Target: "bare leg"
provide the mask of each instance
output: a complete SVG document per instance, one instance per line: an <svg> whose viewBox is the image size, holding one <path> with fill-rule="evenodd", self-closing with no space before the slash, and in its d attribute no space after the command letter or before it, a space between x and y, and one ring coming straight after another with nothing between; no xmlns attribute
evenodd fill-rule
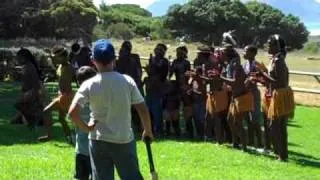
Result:
<svg viewBox="0 0 320 180"><path fill-rule="evenodd" d="M45 107L43 111L44 115L44 120L43 118L45 130L47 134L38 138L39 141L44 142L49 141L52 137L52 133L51 129L53 122L52 124L51 115L51 111L54 110L58 109L58 101L54 100L49 105Z"/></svg>

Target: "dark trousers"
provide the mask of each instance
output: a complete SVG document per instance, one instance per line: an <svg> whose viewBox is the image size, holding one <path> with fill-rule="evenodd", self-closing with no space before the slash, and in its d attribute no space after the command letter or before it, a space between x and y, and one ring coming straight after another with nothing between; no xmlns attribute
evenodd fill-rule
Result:
<svg viewBox="0 0 320 180"><path fill-rule="evenodd" d="M206 116L205 117L206 111L205 103L202 101L200 101L193 104L193 116L197 133L197 135L199 138L203 138L204 136L204 124Z"/></svg>
<svg viewBox="0 0 320 180"><path fill-rule="evenodd" d="M205 136L210 139L211 139L214 137L214 133L215 117L213 115L209 115L209 113L206 117L205 122Z"/></svg>
<svg viewBox="0 0 320 180"><path fill-rule="evenodd" d="M248 144L253 146L254 144L257 148L261 148L262 145L261 140L262 140L261 133L261 128L260 124L258 120L254 119L253 113L251 112L249 112L247 117L248 133L248 138L249 142ZM255 136L256 138L257 144L255 145Z"/></svg>
<svg viewBox="0 0 320 180"><path fill-rule="evenodd" d="M259 89L255 88L257 89L253 89L252 92L254 99L254 111L248 113L247 119L248 129L249 145L254 145L258 148L261 148L262 145L261 140L261 127L260 123L261 113L261 97ZM257 140L257 144L255 145L255 140L254 142L255 136Z"/></svg>
<svg viewBox="0 0 320 180"><path fill-rule="evenodd" d="M288 158L288 143L287 124L287 119L285 118L280 118L282 119L272 120L271 125L272 143L274 148L275 154L277 154L281 160L287 160Z"/></svg>
<svg viewBox="0 0 320 180"><path fill-rule="evenodd" d="M206 123L206 136L210 138L215 137L216 141L220 144L224 143L223 142L224 136L224 130L221 116L219 115L221 114L215 113L217 114L209 115L208 115Z"/></svg>
<svg viewBox="0 0 320 180"><path fill-rule="evenodd" d="M188 138L192 139L194 135L193 126L192 115L193 117L192 113L193 114L192 110L193 110L192 106L190 104L189 106L185 104L183 104L183 112L185 123L186 128L185 130L187 134Z"/></svg>
<svg viewBox="0 0 320 180"><path fill-rule="evenodd" d="M224 134L224 141L228 143L232 143L232 135L230 127L228 121L228 117L227 113L229 112L223 112L220 117L221 118L222 128L223 128L222 130Z"/></svg>
<svg viewBox="0 0 320 180"><path fill-rule="evenodd" d="M162 97L161 93L151 93L146 95L146 103L149 109L151 115L152 121L153 131L155 135L162 135L163 131L163 120L162 115L163 111L162 106Z"/></svg>
<svg viewBox="0 0 320 180"><path fill-rule="evenodd" d="M245 130L243 126L243 122L245 115L245 113L239 113L241 114L234 116L236 117L231 116L229 120L229 124L232 134L232 142L234 147L237 146L238 146L238 137L240 140L241 145L242 143L242 149L245 150L246 150L247 143L246 134Z"/></svg>
<svg viewBox="0 0 320 180"><path fill-rule="evenodd" d="M264 122L264 148L268 150L271 150L271 137L270 132L271 134L270 129L270 120L268 120L267 116L264 112L263 114Z"/></svg>
<svg viewBox="0 0 320 180"><path fill-rule="evenodd" d="M91 170L90 157L85 155L80 154L76 154L75 165L76 170L74 178L78 180L88 180L91 174Z"/></svg>
<svg viewBox="0 0 320 180"><path fill-rule="evenodd" d="M216 141L220 144L222 144L224 140L224 137L223 124L221 116L218 113L215 117L214 115L214 130L216 137Z"/></svg>

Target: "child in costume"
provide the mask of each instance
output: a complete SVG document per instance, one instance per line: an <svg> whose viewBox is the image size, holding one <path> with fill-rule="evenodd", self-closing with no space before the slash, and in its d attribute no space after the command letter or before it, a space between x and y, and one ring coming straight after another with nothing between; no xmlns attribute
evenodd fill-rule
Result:
<svg viewBox="0 0 320 180"><path fill-rule="evenodd" d="M247 117L248 133L249 140L248 144L250 145L254 145L255 143L254 139L256 139L257 144L254 146L257 148L261 148L262 145L261 140L261 127L260 123L261 113L261 100L260 91L257 86L256 82L252 82L247 85L249 85L248 89L252 92L254 99L254 111L250 112L249 113ZM258 72L258 70L257 66L258 62L254 59L257 54L257 47L256 47L252 45L249 45L245 47L243 56L246 61L243 66L245 72L247 76L249 76L253 75Z"/></svg>
<svg viewBox="0 0 320 180"><path fill-rule="evenodd" d="M247 143L245 130L243 126L243 121L247 113L253 111L254 109L253 97L252 93L248 90L246 85L247 83L247 77L241 65L236 62L232 64L233 72L233 78L226 78L221 75L220 78L231 87L231 94L232 92L231 102L229 108L228 120L232 133L232 140L234 148L238 148L238 138L241 140L242 148L245 152L246 150Z"/></svg>
<svg viewBox="0 0 320 180"><path fill-rule="evenodd" d="M168 82L167 88L168 88L166 92L165 93L163 100L164 114L164 118L166 122L166 134L167 136L171 134L170 133L171 123L176 135L174 136L179 137L180 135L179 115L180 98L179 91L179 85L177 81L172 80Z"/></svg>
<svg viewBox="0 0 320 180"><path fill-rule="evenodd" d="M57 74L59 83L59 95L48 105L44 109L44 113L49 115L52 111L58 111L59 115L59 122L61 123L65 137L66 137L68 142L72 143L71 131L65 119L68 112L68 110L73 98L72 86L73 76L74 78L73 72L73 68L68 59L68 53L66 49L61 47L54 47L53 52L52 59L55 64L58 64ZM48 118L44 118L44 124L46 128L47 133L45 136L39 137L39 141L49 141L52 137L51 126L52 128L52 120Z"/></svg>
<svg viewBox="0 0 320 180"><path fill-rule="evenodd" d="M192 115L192 106L191 97L187 92L189 88L188 87L187 80L188 80L185 75L185 73L191 69L191 65L189 61L187 60L188 56L188 50L186 46L181 46L176 49L177 57L172 63L169 73L169 80L174 74L178 85L178 91L180 95L180 101L182 101L183 107L183 113L186 126L186 130L189 137L190 138L194 137L193 136L193 132Z"/></svg>
<svg viewBox="0 0 320 180"><path fill-rule="evenodd" d="M214 130L216 141L220 144L222 144L224 140L224 130L222 121L222 117L223 113L222 112L226 111L228 107L228 96L227 92L223 88L223 81L219 78L222 68L218 58L216 56L212 55L210 59L210 63L211 62L208 66L207 73L208 78L209 76L209 80L207 80L209 87L207 90L207 96L206 109L207 113L205 130L206 132L206 137L210 139L213 137L213 132Z"/></svg>

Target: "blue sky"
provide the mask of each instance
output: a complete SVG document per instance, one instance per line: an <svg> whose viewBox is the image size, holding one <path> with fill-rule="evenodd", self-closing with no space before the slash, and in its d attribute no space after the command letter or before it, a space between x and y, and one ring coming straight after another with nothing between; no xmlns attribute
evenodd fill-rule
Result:
<svg viewBox="0 0 320 180"><path fill-rule="evenodd" d="M282 10L286 14L290 13L299 17L305 24L312 35L320 35L320 0L258 0L269 4L273 6ZM114 4L118 3L129 4L127 3L133 4L137 4L144 8L148 9L150 11L155 15L164 15L166 12L169 6L175 3L183 3L189 0L104 0L108 4ZM98 6L103 0L94 0L94 3ZM241 0L245 2L249 0Z"/></svg>

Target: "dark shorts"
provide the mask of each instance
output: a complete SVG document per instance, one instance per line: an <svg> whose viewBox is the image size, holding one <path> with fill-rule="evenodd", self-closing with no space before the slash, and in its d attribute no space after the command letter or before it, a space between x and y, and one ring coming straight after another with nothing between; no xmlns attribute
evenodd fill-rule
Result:
<svg viewBox="0 0 320 180"><path fill-rule="evenodd" d="M88 180L91 175L91 171L90 156L88 156L80 154L76 154L75 165L75 169L76 171L74 177L75 179L84 180Z"/></svg>

